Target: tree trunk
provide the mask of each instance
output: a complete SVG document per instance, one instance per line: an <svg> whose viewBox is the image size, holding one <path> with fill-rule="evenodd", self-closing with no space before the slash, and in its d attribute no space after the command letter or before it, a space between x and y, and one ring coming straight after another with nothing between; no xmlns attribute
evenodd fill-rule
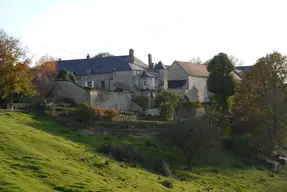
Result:
<svg viewBox="0 0 287 192"><path fill-rule="evenodd" d="M11 95L8 103L8 107L7 105L8 109L13 110L14 110L13 97L12 93Z"/></svg>
<svg viewBox="0 0 287 192"><path fill-rule="evenodd" d="M186 156L187 165L187 169L190 170L192 170L192 164L191 157L190 156Z"/></svg>

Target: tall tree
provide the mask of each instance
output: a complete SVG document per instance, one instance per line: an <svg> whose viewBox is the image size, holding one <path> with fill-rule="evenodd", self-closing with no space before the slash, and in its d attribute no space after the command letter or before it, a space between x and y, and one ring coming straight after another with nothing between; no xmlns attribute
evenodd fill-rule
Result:
<svg viewBox="0 0 287 192"><path fill-rule="evenodd" d="M0 95L2 99L8 99L10 108L13 109L13 95L17 94L26 95L26 96L35 94L35 88L32 82L33 76L30 71L29 65L30 61L26 56L26 50L22 47L19 39L9 35L2 30L0 30Z"/></svg>
<svg viewBox="0 0 287 192"><path fill-rule="evenodd" d="M217 98L220 105L219 106L222 113L224 114L228 111L229 107L228 104L228 100L229 96L233 96L235 93L235 88L236 86L235 81L232 75L231 76L231 72L235 69L234 66L228 57L225 53L219 53L219 54L213 57L208 64L209 77L208 78L207 83L207 87L209 91L215 94L215 98Z"/></svg>
<svg viewBox="0 0 287 192"><path fill-rule="evenodd" d="M54 58L48 55L46 55L42 57L36 62L36 66L33 69L36 76L33 81L34 84L36 85L37 89L41 96L45 97L50 91L52 88L54 84L54 80L56 76L56 62Z"/></svg>
<svg viewBox="0 0 287 192"><path fill-rule="evenodd" d="M250 72L247 72L238 88L236 113L234 115L241 128L242 127L248 128L244 131L252 135L252 142L261 153L268 154L277 146L281 145L285 142L287 135L287 89L286 85L287 77L287 57L277 52L274 52L259 59Z"/></svg>
<svg viewBox="0 0 287 192"><path fill-rule="evenodd" d="M114 56L114 55L108 52L103 52L99 53L93 57L105 57Z"/></svg>

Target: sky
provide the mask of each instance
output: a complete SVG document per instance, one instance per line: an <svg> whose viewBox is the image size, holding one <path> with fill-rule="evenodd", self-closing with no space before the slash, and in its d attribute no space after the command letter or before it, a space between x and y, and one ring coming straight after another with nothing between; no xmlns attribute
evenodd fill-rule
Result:
<svg viewBox="0 0 287 192"><path fill-rule="evenodd" d="M276 50L287 56L287 10L287 0L151 0L0 0L0 27L6 32L21 39L23 46L27 46L28 50L34 61L47 54L63 60L85 58L88 53L92 56L100 52L109 52L115 55L128 55L130 47L134 49L136 57L145 62L148 60L148 54L152 54L154 63L160 61L167 65L171 65L174 60L188 61L199 56L204 62L221 52L237 57L246 65L253 65L257 59Z"/></svg>

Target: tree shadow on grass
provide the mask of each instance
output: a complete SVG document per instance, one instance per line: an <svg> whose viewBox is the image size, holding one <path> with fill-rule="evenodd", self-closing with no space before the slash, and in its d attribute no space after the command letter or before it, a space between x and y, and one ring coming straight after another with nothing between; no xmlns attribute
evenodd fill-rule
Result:
<svg viewBox="0 0 287 192"><path fill-rule="evenodd" d="M99 153L98 150L103 144L108 143L118 146L131 146L143 157L143 161L128 164L131 166L143 168L150 172L154 173L153 169L153 165L157 157L160 156L166 159L168 163L170 163L176 167L180 166L185 163L180 153L172 151L168 146L162 146L158 147L152 146L147 145L147 141L154 140L159 143L158 139L154 135L153 137L149 136L145 137L145 136L140 137L140 136L135 137L131 136L119 137L110 135L106 136L102 135L95 135L80 133L73 131L68 129L65 124L58 122L44 113L30 113L34 121L28 122L23 122L27 125L39 130L47 132L47 133L66 138L67 139L76 143L82 144L86 147L88 151L94 154Z"/></svg>

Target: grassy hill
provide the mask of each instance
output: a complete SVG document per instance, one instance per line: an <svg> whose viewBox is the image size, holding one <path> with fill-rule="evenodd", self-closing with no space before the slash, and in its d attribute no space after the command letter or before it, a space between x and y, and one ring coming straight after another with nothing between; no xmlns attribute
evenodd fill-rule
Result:
<svg viewBox="0 0 287 192"><path fill-rule="evenodd" d="M112 160L108 157L96 152L96 149L100 147L103 143L110 142L118 144L129 144L134 146L137 151L143 155L147 164L150 164L154 158L158 155L164 156L170 164L183 161L179 154L168 151L145 146L147 141L149 140L160 145L155 137L127 137L123 138L100 136L94 136L70 132L60 125L48 117L42 115L28 114L17 112L0 111L0 192L15 191L40 192L77 192L118 191L232 191L287 191L287 176L283 174L272 174L266 171L259 170L251 167L247 169L223 168L217 168L219 173L213 172L211 167L200 167L196 168L191 172L177 170L176 176L171 178L166 178L153 173L137 166L131 166ZM160 183L167 179L173 182L174 189L167 189ZM108 159L110 163L105 163Z"/></svg>

